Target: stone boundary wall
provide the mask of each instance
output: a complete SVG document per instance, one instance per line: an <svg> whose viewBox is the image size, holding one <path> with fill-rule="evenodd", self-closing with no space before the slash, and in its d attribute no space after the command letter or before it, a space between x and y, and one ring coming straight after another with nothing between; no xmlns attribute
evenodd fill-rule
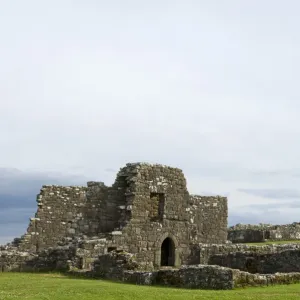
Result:
<svg viewBox="0 0 300 300"><path fill-rule="evenodd" d="M288 284L299 283L300 281L300 273L286 273L264 274L253 274L234 269L230 269L232 270L233 278L233 284L234 288L244 287L267 286L284 284Z"/></svg>
<svg viewBox="0 0 300 300"><path fill-rule="evenodd" d="M263 242L267 240L275 241L282 240L287 241L296 240L300 240L300 223L295 222L291 224L281 225L262 224L256 225L248 225L238 224L234 226L228 228L228 239L234 243L244 243L259 242Z"/></svg>
<svg viewBox="0 0 300 300"><path fill-rule="evenodd" d="M55 248L50 248L41 252L37 254L23 251L19 251L18 249L14 248L4 249L0 250L0 272L40 272L57 271L61 272L70 270L79 267L81 262L80 259L76 254L76 249L71 247L57 247Z"/></svg>
<svg viewBox="0 0 300 300"><path fill-rule="evenodd" d="M287 284L300 283L300 273L287 273L265 274L253 274L233 269L216 266L211 266L196 265L192 266L183 266L182 268L175 270L161 270L154 272L130 271L125 271L123 276L122 281L129 283L141 285L157 285L172 286L181 288L200 289L227 290L242 287L256 287L269 286L283 284Z"/></svg>
<svg viewBox="0 0 300 300"><path fill-rule="evenodd" d="M238 287L257 286L265 286L279 284L300 283L300 273L253 274L239 270L213 265L184 265L177 269L168 268L149 272L139 270L139 266L132 254L123 252L114 252L99 256L97 260L92 264L93 267L89 270L78 270L76 267L76 254L73 247L57 247L37 254L31 254L27 252L21 252L14 249L4 249L0 250L0 272L7 272L11 271L15 272L50 271L65 271L67 274L85 276L91 278L101 278L141 285L155 285L179 287L179 288L200 289L226 290Z"/></svg>
<svg viewBox="0 0 300 300"><path fill-rule="evenodd" d="M258 245L233 244L201 244L195 245L193 250L196 254L197 251L198 261L197 263L204 264L209 264L212 256L217 255L228 255L234 253L242 253L265 254L274 254L279 253L290 250L296 250L300 251L300 244L296 243L297 244L275 244L258 246Z"/></svg>
<svg viewBox="0 0 300 300"><path fill-rule="evenodd" d="M11 272L9 271L18 272L30 270L29 261L35 260L36 256L27 252L20 252L16 250L0 250L0 272Z"/></svg>
<svg viewBox="0 0 300 300"><path fill-rule="evenodd" d="M242 244L220 245L207 245L199 244L199 260L201 264L218 265L235 269L238 269L252 273L264 273L273 274L277 272L287 273L288 272L300 272L300 244L273 245L255 246L250 246Z"/></svg>
<svg viewBox="0 0 300 300"><path fill-rule="evenodd" d="M125 271L122 278L122 281L128 283L144 285L153 285L170 286L182 288L195 289L229 290L234 288L233 273L231 269L215 266L192 265L194 266L183 266L178 269L169 269L150 272L136 271Z"/></svg>

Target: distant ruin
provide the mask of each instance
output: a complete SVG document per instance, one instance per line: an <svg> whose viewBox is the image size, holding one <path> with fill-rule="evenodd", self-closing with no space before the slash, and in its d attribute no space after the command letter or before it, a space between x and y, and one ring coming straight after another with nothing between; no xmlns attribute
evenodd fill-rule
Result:
<svg viewBox="0 0 300 300"><path fill-rule="evenodd" d="M295 222L291 224L281 225L262 224L256 225L250 225L238 224L234 226L229 227L228 232L228 239L234 243L256 243L268 241L289 241L300 240L300 223Z"/></svg>
<svg viewBox="0 0 300 300"><path fill-rule="evenodd" d="M239 286L300 282L300 248L296 245L252 247L240 244L235 245L227 240L228 234L227 221L228 215L227 198L219 196L201 196L189 194L183 172L179 169L161 165L141 163L131 163L120 169L111 188L100 182L88 182L86 187L71 186L67 187L51 185L43 186L37 198L38 207L35 217L31 218L26 234L7 245L0 247L0 271L59 271L140 284L157 284L193 288L230 289Z"/></svg>

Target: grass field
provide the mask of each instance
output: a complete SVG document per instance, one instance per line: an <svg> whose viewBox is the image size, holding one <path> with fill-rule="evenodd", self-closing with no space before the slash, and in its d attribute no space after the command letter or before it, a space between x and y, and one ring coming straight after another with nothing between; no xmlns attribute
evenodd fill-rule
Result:
<svg viewBox="0 0 300 300"><path fill-rule="evenodd" d="M292 241L270 241L259 243L246 243L246 245L250 245L250 246L252 245L257 246L255 245L260 246L266 245L277 244L295 244L300 243L300 240L296 240Z"/></svg>
<svg viewBox="0 0 300 300"><path fill-rule="evenodd" d="M181 299L185 300L196 299L207 300L205 299L232 300L250 300L271 299L273 300L300 299L300 284L286 285L267 287L241 289L226 291L213 291L191 290L157 287L151 287L112 283L107 281L83 279L70 278L57 274L50 274L0 273L0 300L22 299L35 300L93 300L99 299L116 300L122 299L123 300L139 299L146 300L150 299L165 300L177 300Z"/></svg>

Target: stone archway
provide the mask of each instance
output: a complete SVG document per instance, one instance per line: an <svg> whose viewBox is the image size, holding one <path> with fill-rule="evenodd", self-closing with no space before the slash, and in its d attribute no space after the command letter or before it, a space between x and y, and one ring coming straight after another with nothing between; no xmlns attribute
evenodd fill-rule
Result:
<svg viewBox="0 0 300 300"><path fill-rule="evenodd" d="M180 257L181 249L177 240L175 236L174 235L169 233L164 233L160 238L155 244L155 256L154 265L157 269L158 268L164 265L165 266L170 266L179 267L181 264L181 259Z"/></svg>
<svg viewBox="0 0 300 300"><path fill-rule="evenodd" d="M162 242L161 247L161 261L160 265L163 266L174 266L175 264L175 245L172 239L168 237Z"/></svg>

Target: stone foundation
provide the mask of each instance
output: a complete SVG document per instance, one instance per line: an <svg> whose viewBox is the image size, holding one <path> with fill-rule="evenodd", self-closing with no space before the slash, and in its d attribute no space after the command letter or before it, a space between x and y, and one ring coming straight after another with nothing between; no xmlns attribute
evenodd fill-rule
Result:
<svg viewBox="0 0 300 300"><path fill-rule="evenodd" d="M267 286L283 284L288 284L299 283L300 281L300 273L286 273L264 274L253 274L234 269L232 269L233 275L234 288L235 287L242 287Z"/></svg>
<svg viewBox="0 0 300 300"><path fill-rule="evenodd" d="M142 285L158 285L194 289L206 289L223 290L232 289L236 287L259 286L265 286L279 284L300 283L300 273L295 272L291 273L259 274L253 274L236 269L213 265L185 265L175 269L171 268L149 271L140 270L141 266L137 263L133 254L113 251L109 253L105 254L91 260L89 269L82 269L82 262L75 248L69 247L58 247L36 254L31 254L27 252L21 252L14 249L0 250L0 272L7 272L11 271L16 272L32 271L39 272L51 271L64 272L71 275L77 275L96 278L106 279L123 282Z"/></svg>
<svg viewBox="0 0 300 300"><path fill-rule="evenodd" d="M262 273L273 274L279 272L285 273L288 272L300 272L300 244L273 245L255 246L250 246L242 244L216 245L207 245L199 244L199 260L201 264L216 265L237 269L251 273Z"/></svg>
<svg viewBox="0 0 300 300"><path fill-rule="evenodd" d="M125 271L124 273L122 281L130 283L148 285L158 285L194 289L206 289L225 290L234 288L233 281L233 274L231 269L214 266L192 265L194 266L183 266L178 269L162 270L151 272Z"/></svg>

